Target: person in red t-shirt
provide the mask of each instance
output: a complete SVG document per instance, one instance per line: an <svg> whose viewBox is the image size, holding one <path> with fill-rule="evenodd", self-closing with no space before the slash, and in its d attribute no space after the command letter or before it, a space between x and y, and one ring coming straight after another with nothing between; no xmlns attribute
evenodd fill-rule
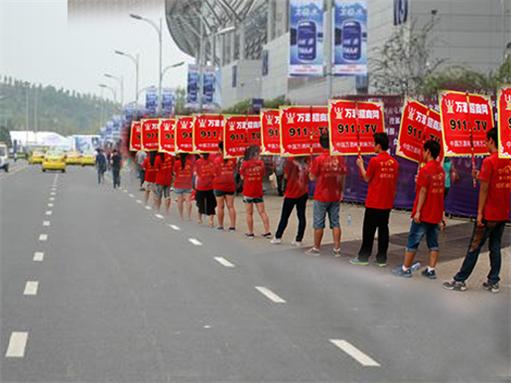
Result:
<svg viewBox="0 0 511 383"><path fill-rule="evenodd" d="M396 192L399 166L396 160L388 154L389 142L388 137L386 133L376 133L374 136L374 149L377 156L371 158L366 171L362 157L359 157L356 162L363 180L368 183L368 190L365 205L365 209L363 225L363 233L362 244L357 257L349 262L356 265L368 265L368 260L371 255L373 246L376 229L378 229L378 250L375 264L381 267L386 266L389 241L389 218Z"/></svg>
<svg viewBox="0 0 511 383"><path fill-rule="evenodd" d="M438 238L439 226L445 227L444 205L445 173L443 167L437 159L440 153L440 144L434 140L429 140L424 143L423 147L425 164L419 171L416 182L416 194L412 212L412 220L408 238L407 248L405 253L403 265L396 267L393 271L395 275L408 278L412 276L412 271L411 267L417 250L423 237L426 236L429 253L429 264L427 268L423 270L422 275L430 279L436 279L436 274L435 269L439 254Z"/></svg>
<svg viewBox="0 0 511 383"><path fill-rule="evenodd" d="M173 185L174 192L177 196L177 205L179 214L181 219L184 219L184 204L186 200L186 211L188 220L191 220L192 204L192 192L194 163L192 157L187 153L180 153L178 158L174 163L174 187Z"/></svg>
<svg viewBox="0 0 511 383"><path fill-rule="evenodd" d="M216 204L216 200L213 191L213 181L215 174L215 165L213 161L209 156L209 153L204 153L201 158L196 161L195 165L196 185L195 183L196 194L195 196L198 209L198 223L202 225L203 221L202 216L205 215L209 216L208 223L209 227L214 227L214 220Z"/></svg>
<svg viewBox="0 0 511 383"><path fill-rule="evenodd" d="M236 189L235 180L235 173L237 166L237 162L235 158L227 159L223 159L223 142L219 142L219 153L214 161L215 165L215 176L213 180L213 188L217 203L218 230L223 230L224 226L225 206L227 206L230 222L229 231L235 231L236 225L236 213L234 205L234 197Z"/></svg>
<svg viewBox="0 0 511 383"><path fill-rule="evenodd" d="M477 214L477 218L470 242L470 246L460 269L451 282L446 282L442 285L449 290L466 291L465 282L471 274L476 264L481 250L485 242L489 239L490 272L487 277L487 281L483 283L483 288L495 293L501 291L499 287L501 262L501 242L506 223L510 217L511 181L511 160L498 158L498 132L496 127L487 132L487 145L490 155L484 159L479 173L474 174L479 179L480 185Z"/></svg>
<svg viewBox="0 0 511 383"><path fill-rule="evenodd" d="M339 156L332 156L328 153L329 145L329 138L328 134L322 134L319 140L321 145L325 152L313 160L310 172L310 179L316 182L314 195L313 216L314 238L314 246L305 253L316 256L320 254L320 248L325 226L326 215L328 214L330 226L332 231L334 244L333 253L336 258L340 256L341 231L339 217L340 203L342 199L346 169L344 158Z"/></svg>
<svg viewBox="0 0 511 383"><path fill-rule="evenodd" d="M269 219L265 209L263 197L263 178L265 174L265 165L259 156L259 147L255 146L251 146L246 149L245 155L245 159L242 164L240 170L240 175L243 182L243 199L246 209L246 216L248 231L245 235L249 238L254 238L253 206L255 205L260 216L263 222L264 230L263 237L267 238L271 238Z"/></svg>
<svg viewBox="0 0 511 383"><path fill-rule="evenodd" d="M147 205L149 198L151 192L154 192L154 186L156 178L156 171L154 167L157 152L149 152L149 156L146 157L144 161L142 166L145 170L144 179L143 189L145 190L144 197L144 203Z"/></svg>
<svg viewBox="0 0 511 383"><path fill-rule="evenodd" d="M156 210L160 210L162 199L165 199L165 208L166 214L169 214L171 202L170 188L172 183L172 179L174 160L173 156L167 153L159 153L155 160L155 166L156 174L154 192L154 202Z"/></svg>
<svg viewBox="0 0 511 383"><path fill-rule="evenodd" d="M296 205L298 221L298 231L294 241L291 243L295 246L299 247L301 246L306 226L306 206L308 198L308 178L309 172L308 165L304 157L295 158L291 157L287 159L283 168L284 177L286 181L286 185L280 220L275 236L271 241L272 244L280 244L284 232L287 226L289 217Z"/></svg>

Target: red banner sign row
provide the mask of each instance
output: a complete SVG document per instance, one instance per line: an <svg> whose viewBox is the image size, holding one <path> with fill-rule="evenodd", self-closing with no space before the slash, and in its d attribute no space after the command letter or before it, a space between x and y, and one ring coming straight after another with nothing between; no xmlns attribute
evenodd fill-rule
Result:
<svg viewBox="0 0 511 383"><path fill-rule="evenodd" d="M230 115L225 117L224 136L224 157L229 158L239 157L243 156L247 147L253 145L260 147L261 143L261 132L260 119L258 115L248 115L244 116L240 115Z"/></svg>
<svg viewBox="0 0 511 383"><path fill-rule="evenodd" d="M171 154L175 154L175 130L176 120L172 118L167 119L160 119L159 132L159 152L162 152Z"/></svg>
<svg viewBox="0 0 511 383"><path fill-rule="evenodd" d="M498 118L499 136L499 148L498 152L500 158L511 158L511 86L504 87L499 89L497 97Z"/></svg>
<svg viewBox="0 0 511 383"><path fill-rule="evenodd" d="M222 115L206 114L202 114L194 116L193 129L193 151L203 153L214 153L218 152L218 143L223 140L224 118Z"/></svg>
<svg viewBox="0 0 511 383"><path fill-rule="evenodd" d="M193 117L189 116L183 116L181 117L177 117L176 121L175 130L175 152L178 153L184 152L189 153L193 152Z"/></svg>
<svg viewBox="0 0 511 383"><path fill-rule="evenodd" d="M137 151L141 150L142 147L141 142L141 125L139 121L133 121L131 125L130 138L130 151Z"/></svg>
<svg viewBox="0 0 511 383"><path fill-rule="evenodd" d="M374 154L374 133L384 133L384 125L383 104L374 102L339 100L333 100L329 102L330 151L332 155L349 155L370 154Z"/></svg>
<svg viewBox="0 0 511 383"><path fill-rule="evenodd" d="M328 132L328 108L323 106L292 106L288 107L284 107L280 109L280 134L281 156L299 156L317 154L323 153L319 140L320 135Z"/></svg>
<svg viewBox="0 0 511 383"><path fill-rule="evenodd" d="M261 145L262 149L261 154L270 155L280 155L280 111L277 109L263 109L260 116L261 120Z"/></svg>
<svg viewBox="0 0 511 383"><path fill-rule="evenodd" d="M432 139L438 141L442 148L443 142L443 136L441 126L440 114L434 110L416 101L407 99L403 108L396 152L397 155L418 163L423 163L423 146L426 141ZM443 149L441 152L439 160L443 160Z"/></svg>
<svg viewBox="0 0 511 383"><path fill-rule="evenodd" d="M158 149L159 124L159 119L142 119L141 122L142 129L141 142L142 150L147 151L157 151Z"/></svg>
<svg viewBox="0 0 511 383"><path fill-rule="evenodd" d="M440 94L440 108L441 120L444 134L443 139L444 152L446 157L465 156L484 155L488 154L486 143L486 132L493 128L494 119L492 111L492 106L490 97L482 95L450 91L445 91Z"/></svg>

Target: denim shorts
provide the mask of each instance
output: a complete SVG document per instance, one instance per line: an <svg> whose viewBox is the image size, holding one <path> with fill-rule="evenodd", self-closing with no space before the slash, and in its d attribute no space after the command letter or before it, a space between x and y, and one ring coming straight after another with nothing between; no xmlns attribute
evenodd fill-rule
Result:
<svg viewBox="0 0 511 383"><path fill-rule="evenodd" d="M228 196L232 196L234 195L234 191L230 192L223 191L219 190L214 190L214 193L215 197L222 197L228 195Z"/></svg>
<svg viewBox="0 0 511 383"><path fill-rule="evenodd" d="M328 213L329 223L331 229L340 227L339 213L340 209L340 202L323 202L315 200L313 204L313 229L325 229L325 224L326 216Z"/></svg>
<svg viewBox="0 0 511 383"><path fill-rule="evenodd" d="M162 198L169 199L170 197L170 186L167 186L156 184L154 186L154 192L157 196L158 198Z"/></svg>
<svg viewBox="0 0 511 383"><path fill-rule="evenodd" d="M430 251L438 251L439 249L438 240L439 226L438 224L434 224L422 222L418 224L412 220L407 243L407 252L416 252L423 237L426 236L427 246Z"/></svg>
<svg viewBox="0 0 511 383"><path fill-rule="evenodd" d="M178 188L174 188L174 192L178 195L188 194L192 193L192 189L186 189Z"/></svg>

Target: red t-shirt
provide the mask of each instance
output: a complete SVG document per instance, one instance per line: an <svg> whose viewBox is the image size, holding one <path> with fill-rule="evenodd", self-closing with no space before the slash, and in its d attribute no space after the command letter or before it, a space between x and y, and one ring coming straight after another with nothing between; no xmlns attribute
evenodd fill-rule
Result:
<svg viewBox="0 0 511 383"><path fill-rule="evenodd" d="M444 207L445 172L441 164L438 161L432 160L428 162L421 168L417 177L416 188L416 194L412 213L412 217L416 214L417 206L419 198L419 194L422 187L426 187L427 191L426 198L421 210L420 218L421 222L436 224L440 223L443 217Z"/></svg>
<svg viewBox="0 0 511 383"><path fill-rule="evenodd" d="M263 187L262 185L265 172L265 166L262 160L255 159L251 159L243 162L240 169L240 174L243 178L243 196L251 198L259 198L263 197Z"/></svg>
<svg viewBox="0 0 511 383"><path fill-rule="evenodd" d="M144 181L154 183L156 179L156 169L151 165L149 156L147 156L143 163L143 167L145 171Z"/></svg>
<svg viewBox="0 0 511 383"><path fill-rule="evenodd" d="M184 168L182 168L182 162L178 157L174 163L174 176L175 174L174 183L174 189L192 189L193 165L193 161L188 157L185 162Z"/></svg>
<svg viewBox="0 0 511 383"><path fill-rule="evenodd" d="M235 192L236 188L235 183L234 173L236 168L237 163L235 159L229 159L224 162L222 157L218 156L214 161L215 165L215 176L213 182L213 189L225 192Z"/></svg>
<svg viewBox="0 0 511 383"><path fill-rule="evenodd" d="M299 198L307 194L308 190L308 178L309 170L307 164L299 162L293 158L288 158L285 165L284 170L284 174L286 178L286 186L284 195L286 198L290 198L294 199Z"/></svg>
<svg viewBox="0 0 511 383"><path fill-rule="evenodd" d="M170 186L172 182L173 167L174 163L174 157L164 152L164 160L162 161L159 154L155 160L155 168L157 172L156 177L155 183L159 185Z"/></svg>
<svg viewBox="0 0 511 383"><path fill-rule="evenodd" d="M200 191L205 191L213 189L213 179L215 175L215 163L210 159L201 158L196 161L195 166L195 171L197 176L196 181L196 189Z"/></svg>
<svg viewBox="0 0 511 383"><path fill-rule="evenodd" d="M502 159L498 157L498 153L494 153L483 160L481 170L479 174L479 180L487 182L489 186L487 199L483 212L483 219L490 221L508 221L510 214L511 182L511 159Z"/></svg>
<svg viewBox="0 0 511 383"><path fill-rule="evenodd" d="M341 179L346 173L346 168L344 158L339 156L332 156L325 152L313 160L311 172L316 178L316 183L314 196L314 200L322 202L339 202L342 198L342 192L340 184Z"/></svg>
<svg viewBox="0 0 511 383"><path fill-rule="evenodd" d="M397 185L399 165L395 159L386 152L382 152L370 159L366 174L369 179L368 184L368 189L365 206L368 208L387 210L392 209Z"/></svg>

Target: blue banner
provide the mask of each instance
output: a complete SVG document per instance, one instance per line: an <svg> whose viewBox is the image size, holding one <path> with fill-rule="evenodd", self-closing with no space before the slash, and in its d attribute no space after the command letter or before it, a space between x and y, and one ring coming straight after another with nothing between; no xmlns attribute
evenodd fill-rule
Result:
<svg viewBox="0 0 511 383"><path fill-rule="evenodd" d="M197 108L199 103L199 97L198 99L199 91L199 69L197 65L190 64L188 67L187 93L187 97L186 108Z"/></svg>
<svg viewBox="0 0 511 383"><path fill-rule="evenodd" d="M157 109L158 97L158 92L156 87L151 87L147 89L146 94L146 105L145 105L147 113L151 114L155 114Z"/></svg>
<svg viewBox="0 0 511 383"><path fill-rule="evenodd" d="M165 115L172 115L174 111L174 92L172 89L168 88L164 88L163 90L162 88L162 113Z"/></svg>
<svg viewBox="0 0 511 383"><path fill-rule="evenodd" d="M289 7L290 49L289 76L323 76L324 54L324 11L323 0L290 0Z"/></svg>
<svg viewBox="0 0 511 383"><path fill-rule="evenodd" d="M335 0L334 7L332 39L334 45L333 47L334 57L333 74L340 76L344 76L367 75L367 5L366 1L357 1Z"/></svg>

